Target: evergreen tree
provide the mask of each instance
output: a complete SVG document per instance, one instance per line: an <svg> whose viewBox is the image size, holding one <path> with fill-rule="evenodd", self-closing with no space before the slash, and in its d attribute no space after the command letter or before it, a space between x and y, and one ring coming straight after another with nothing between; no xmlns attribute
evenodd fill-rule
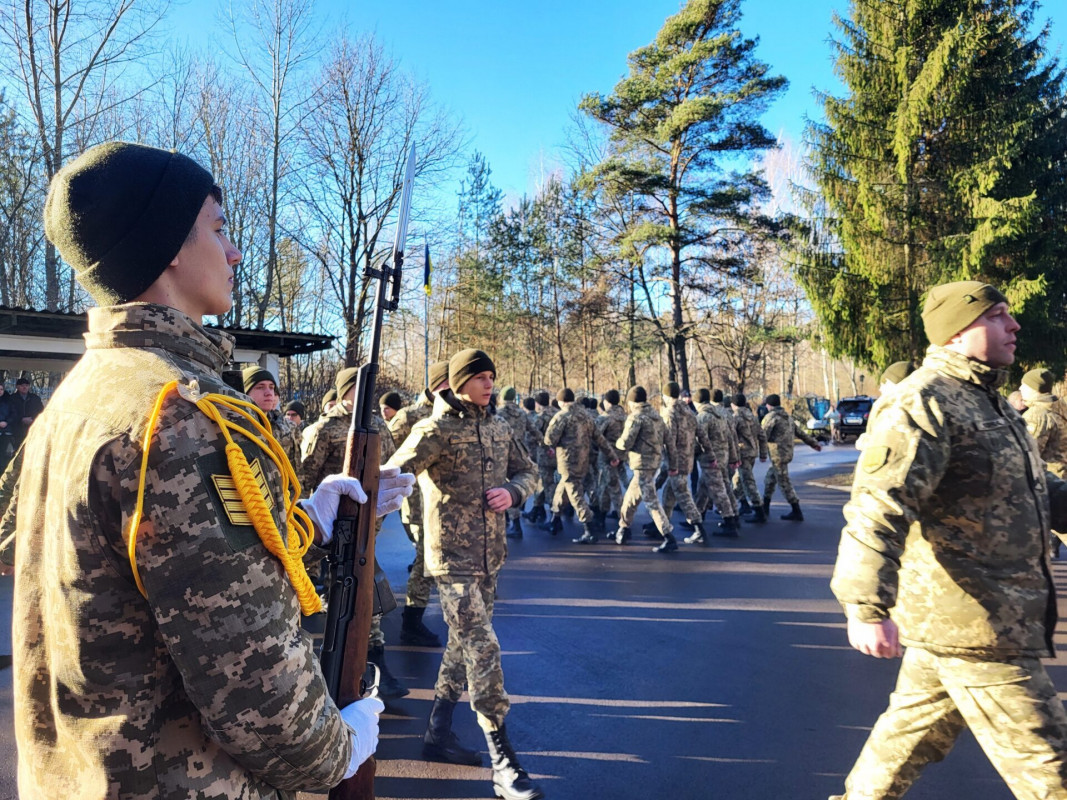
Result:
<svg viewBox="0 0 1067 800"><path fill-rule="evenodd" d="M653 43L629 54L629 75L617 84L611 96L586 95L579 108L611 130L612 152L594 171L595 179L616 184L616 193L632 192L641 207L634 218L642 221L632 235L665 249L667 256L662 272L669 288L670 316L659 328L671 352L670 374L688 389L689 379L685 345L691 335L692 321L686 318L683 292L705 283L700 274L710 269L728 272L740 266L721 251L722 230L749 226L753 220L752 203L766 194L765 182L753 171L727 172L729 168L743 169L746 157L775 145L775 140L757 119L766 106L786 85L785 78L769 75L769 66L755 58L756 40L743 38L737 29L741 0L689 0L678 14L668 18Z"/></svg>
<svg viewBox="0 0 1067 800"><path fill-rule="evenodd" d="M1036 3L1031 0L853 0L848 20L837 18L836 67L847 88L844 97L825 96L826 123L809 125L813 179L819 190L807 203L813 214L802 227L797 273L826 332L830 352L879 369L896 360L920 357L926 346L920 312L925 289L948 280L985 279L1004 290L1024 327L1018 355L1020 364L1042 362L1062 369L1065 361L1067 274L1062 268L1067 251L1065 157L1067 118L1061 71L1042 49L1048 31L1030 34Z"/></svg>

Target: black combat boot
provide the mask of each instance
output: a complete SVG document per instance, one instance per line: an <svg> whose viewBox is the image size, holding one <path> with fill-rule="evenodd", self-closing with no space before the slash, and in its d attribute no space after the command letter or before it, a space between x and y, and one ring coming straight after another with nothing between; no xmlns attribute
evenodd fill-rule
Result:
<svg viewBox="0 0 1067 800"><path fill-rule="evenodd" d="M520 518L516 517L515 519L509 521L507 533L507 538L516 539L522 539L524 534L523 531Z"/></svg>
<svg viewBox="0 0 1067 800"><path fill-rule="evenodd" d="M398 699L408 695L409 691L389 670L385 660L385 650L383 646L369 648L367 652L367 660L377 665L380 671L379 692L379 697L384 700Z"/></svg>
<svg viewBox="0 0 1067 800"><path fill-rule="evenodd" d="M535 505L529 512L525 512L522 516L528 521L535 524L545 519L545 508L541 505Z"/></svg>
<svg viewBox="0 0 1067 800"><path fill-rule="evenodd" d="M798 501L791 503L791 512L785 515L781 515L781 520L796 521L803 521L804 518Z"/></svg>
<svg viewBox="0 0 1067 800"><path fill-rule="evenodd" d="M575 510L573 505L567 505L562 508L561 513L569 519L573 519L575 515Z"/></svg>
<svg viewBox="0 0 1067 800"><path fill-rule="evenodd" d="M596 509L593 513L593 517L591 522L593 529L596 533L606 533L606 523L605 512Z"/></svg>
<svg viewBox="0 0 1067 800"><path fill-rule="evenodd" d="M405 644L426 647L441 647L441 642L438 636L424 624L422 620L425 612L425 607L418 607L406 606L402 613L402 626L400 634L400 641Z"/></svg>
<svg viewBox="0 0 1067 800"><path fill-rule="evenodd" d="M485 732L491 760L495 796L508 800L538 800L545 797L539 786L532 782L527 772L519 765L517 757L508 739L505 728L502 724L497 730Z"/></svg>
<svg viewBox="0 0 1067 800"><path fill-rule="evenodd" d="M575 543L584 545L596 543L598 539L597 534L592 530L592 526L589 524L583 524L583 534L579 537L571 540Z"/></svg>
<svg viewBox="0 0 1067 800"><path fill-rule="evenodd" d="M763 499L762 509L763 511L764 517L769 518L769 513L771 502L771 498L766 495Z"/></svg>
<svg viewBox="0 0 1067 800"><path fill-rule="evenodd" d="M739 526L738 528L739 517L733 516L731 517L726 517L718 524L717 528L713 533L714 536L718 536L730 538L737 538L739 535Z"/></svg>
<svg viewBox="0 0 1067 800"><path fill-rule="evenodd" d="M456 704L439 697L435 697L424 738L422 756L424 760L471 766L482 766L482 758L479 752L464 747L451 729L453 712Z"/></svg>
<svg viewBox="0 0 1067 800"><path fill-rule="evenodd" d="M753 512L752 516L745 517L745 522L752 523L767 523L767 518L762 505L758 505L753 508Z"/></svg>
<svg viewBox="0 0 1067 800"><path fill-rule="evenodd" d="M605 519L609 519L618 520L619 518L619 513L615 510L611 510L605 515Z"/></svg>
<svg viewBox="0 0 1067 800"><path fill-rule="evenodd" d="M558 513L551 515L551 519L546 522L543 526L551 535L555 536L563 530L563 522Z"/></svg>
<svg viewBox="0 0 1067 800"><path fill-rule="evenodd" d="M658 528L654 522L650 522L645 524L642 529L643 535L647 538L653 540L658 540L662 538Z"/></svg>
<svg viewBox="0 0 1067 800"><path fill-rule="evenodd" d="M694 531L691 536L685 538L684 542L688 544L698 544L706 546L708 545L708 540L706 531L702 523L696 523L694 526Z"/></svg>
<svg viewBox="0 0 1067 800"><path fill-rule="evenodd" d="M631 529L626 526L622 526L615 533L614 537L617 544L622 545L626 543L631 536Z"/></svg>
<svg viewBox="0 0 1067 800"><path fill-rule="evenodd" d="M669 533L663 535L663 542L658 547L653 548L653 552L664 553L674 552L678 550L678 546L674 536Z"/></svg>
<svg viewBox="0 0 1067 800"><path fill-rule="evenodd" d="M739 504L738 511L739 515L742 514L749 514L753 512L753 508L748 502L747 497L742 497Z"/></svg>

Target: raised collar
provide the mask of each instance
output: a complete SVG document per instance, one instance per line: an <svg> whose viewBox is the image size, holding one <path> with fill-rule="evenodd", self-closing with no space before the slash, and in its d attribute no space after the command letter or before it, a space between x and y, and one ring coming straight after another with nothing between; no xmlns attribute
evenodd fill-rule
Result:
<svg viewBox="0 0 1067 800"><path fill-rule="evenodd" d="M922 366L933 369L944 375L991 389L998 389L1007 382L1008 374L1006 370L998 369L940 346L931 345L928 349Z"/></svg>

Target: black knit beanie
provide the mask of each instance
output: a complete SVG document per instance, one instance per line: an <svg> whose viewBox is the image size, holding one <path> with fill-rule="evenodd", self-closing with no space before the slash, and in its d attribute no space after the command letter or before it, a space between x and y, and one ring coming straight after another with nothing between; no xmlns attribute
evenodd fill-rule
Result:
<svg viewBox="0 0 1067 800"><path fill-rule="evenodd" d="M765 405L773 407L780 407L781 403L780 398L778 394L771 394L767 395L764 401Z"/></svg>
<svg viewBox="0 0 1067 800"><path fill-rule="evenodd" d="M536 398L536 404L537 404L543 407L547 407L550 401L549 392L542 390L537 393Z"/></svg>
<svg viewBox="0 0 1067 800"><path fill-rule="evenodd" d="M562 388L557 393L556 399L560 402L574 402L574 392L569 388Z"/></svg>
<svg viewBox="0 0 1067 800"><path fill-rule="evenodd" d="M259 366L251 366L242 370L242 376L243 390L246 394L258 383L262 381L271 381L277 390L277 381L274 375L269 371Z"/></svg>
<svg viewBox="0 0 1067 800"><path fill-rule="evenodd" d="M673 381L665 383L662 389L662 394L668 397L678 399L680 392L680 385Z"/></svg>
<svg viewBox="0 0 1067 800"><path fill-rule="evenodd" d="M605 401L614 405L618 405L620 400L620 396L618 391L614 389L606 391L603 397Z"/></svg>
<svg viewBox="0 0 1067 800"><path fill-rule="evenodd" d="M511 402L515 401L516 397L516 391L514 387L510 386L505 387L501 395L502 400L506 402Z"/></svg>
<svg viewBox="0 0 1067 800"><path fill-rule="evenodd" d="M732 403L733 405L739 408L746 407L747 403L746 396L742 393L738 393L733 396Z"/></svg>
<svg viewBox="0 0 1067 800"><path fill-rule="evenodd" d="M713 394L712 398L714 403L721 403L723 399L724 395L722 389L716 389Z"/></svg>
<svg viewBox="0 0 1067 800"><path fill-rule="evenodd" d="M403 401L400 395L395 391L390 391L381 396L379 400L379 407L388 407L398 411L403 407Z"/></svg>
<svg viewBox="0 0 1067 800"><path fill-rule="evenodd" d="M627 394L627 401L629 402L642 403L647 402L647 393L643 386L635 386L630 388Z"/></svg>
<svg viewBox="0 0 1067 800"><path fill-rule="evenodd" d="M76 274L78 280L100 306L128 302L140 295L156 281L180 250L215 184L212 175L189 157L173 152L126 142L110 142L93 147L62 168L51 181L44 209L45 234Z"/></svg>
<svg viewBox="0 0 1067 800"><path fill-rule="evenodd" d="M709 403L711 400L711 391L707 388L701 388L697 390L696 399L697 403Z"/></svg>
<svg viewBox="0 0 1067 800"><path fill-rule="evenodd" d="M535 402L534 398L530 397L525 397L522 402L523 407L528 411L535 411Z"/></svg>
<svg viewBox="0 0 1067 800"><path fill-rule="evenodd" d="M453 392L460 392L466 381L478 374L487 371L495 374L495 366L491 358L484 352L478 349L468 348L453 355L449 361L449 371L448 378L450 386Z"/></svg>
<svg viewBox="0 0 1067 800"><path fill-rule="evenodd" d="M285 405L283 409L283 413L286 412L293 411L303 419L306 417L306 407L300 400L292 400Z"/></svg>

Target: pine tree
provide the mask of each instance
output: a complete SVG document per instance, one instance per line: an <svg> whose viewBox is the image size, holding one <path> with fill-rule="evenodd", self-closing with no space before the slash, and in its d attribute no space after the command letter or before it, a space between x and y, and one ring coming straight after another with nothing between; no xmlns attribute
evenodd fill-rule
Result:
<svg viewBox="0 0 1067 800"><path fill-rule="evenodd" d="M1061 268L1067 253L1065 158L1067 118L1061 71L1042 49L1048 31L1029 34L1036 2L1007 0L853 0L849 19L837 18L836 67L847 88L844 97L825 96L826 123L809 125L813 178L819 192L809 200L811 216L801 228L798 275L824 328L830 352L879 369L896 360L920 357L927 344L920 319L925 289L952 279L986 279L1004 290L1024 327L1018 361L1062 366L1065 362L1067 274Z"/></svg>
<svg viewBox="0 0 1067 800"><path fill-rule="evenodd" d="M752 204L766 194L766 184L744 164L749 156L774 146L775 140L757 120L767 103L785 88L785 78L769 75L770 67L754 57L757 40L744 38L737 29L741 0L689 0L678 14L668 18L653 43L629 54L629 75L618 83L610 96L586 95L579 107L610 130L613 151L594 171L594 179L614 184L616 193L632 192L641 206L634 218L642 221L632 235L667 251L662 273L669 287L670 317L658 327L671 352L670 375L688 389L689 378L685 344L691 335L692 321L686 318L684 292L706 282L701 274L711 270L727 272L739 266L721 253L722 231L751 225L754 219Z"/></svg>

